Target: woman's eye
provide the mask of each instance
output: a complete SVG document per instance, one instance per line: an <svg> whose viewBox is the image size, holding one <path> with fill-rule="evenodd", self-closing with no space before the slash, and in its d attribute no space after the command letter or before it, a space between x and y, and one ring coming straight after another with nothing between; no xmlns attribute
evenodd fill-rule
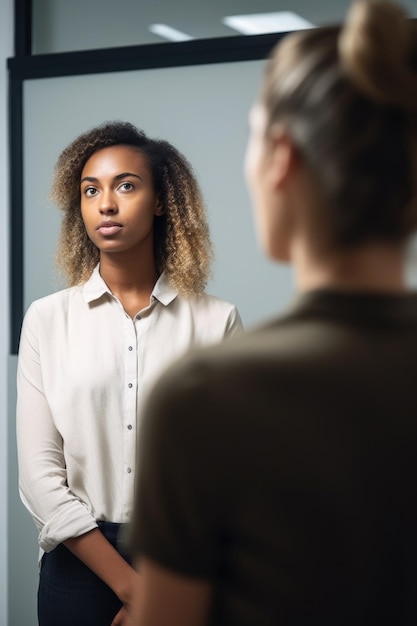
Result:
<svg viewBox="0 0 417 626"><path fill-rule="evenodd" d="M97 192L97 190L93 187L88 187L84 190L84 194L88 197L94 196Z"/></svg>
<svg viewBox="0 0 417 626"><path fill-rule="evenodd" d="M129 191L133 189L133 184L129 182L125 182L121 184L119 188L122 191Z"/></svg>

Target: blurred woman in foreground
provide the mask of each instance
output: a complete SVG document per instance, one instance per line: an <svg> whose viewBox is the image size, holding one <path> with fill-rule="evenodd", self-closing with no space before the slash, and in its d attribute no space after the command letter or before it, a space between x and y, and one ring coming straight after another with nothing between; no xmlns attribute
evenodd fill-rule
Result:
<svg viewBox="0 0 417 626"><path fill-rule="evenodd" d="M280 262L292 263L298 296L284 315L224 345L194 352L165 374L149 400L143 429L141 465L131 539L140 575L133 624L260 626L293 625L348 626L417 623L417 504L417 295L408 291L404 276L405 247L417 223L417 31L398 6L376 0L354 3L342 28L323 28L290 35L276 48L268 64L261 94L250 115L251 133L245 167L254 205L259 239L267 255Z"/></svg>

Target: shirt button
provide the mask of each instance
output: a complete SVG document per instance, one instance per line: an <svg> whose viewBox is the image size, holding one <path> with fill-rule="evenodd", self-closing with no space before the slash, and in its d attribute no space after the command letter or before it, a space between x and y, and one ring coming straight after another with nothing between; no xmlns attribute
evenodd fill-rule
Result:
<svg viewBox="0 0 417 626"><path fill-rule="evenodd" d="M130 388L134 387L133 386L132 383L129 383L128 386Z"/></svg>
<svg viewBox="0 0 417 626"><path fill-rule="evenodd" d="M127 473L129 473L130 474L132 470L129 466L127 469Z"/></svg>
<svg viewBox="0 0 417 626"><path fill-rule="evenodd" d="M134 349L132 348L134 347L130 346L128 347L129 351L132 351Z"/></svg>
<svg viewBox="0 0 417 626"><path fill-rule="evenodd" d="M128 430L132 430L132 428L133 428L131 424L130 424L127 426Z"/></svg>

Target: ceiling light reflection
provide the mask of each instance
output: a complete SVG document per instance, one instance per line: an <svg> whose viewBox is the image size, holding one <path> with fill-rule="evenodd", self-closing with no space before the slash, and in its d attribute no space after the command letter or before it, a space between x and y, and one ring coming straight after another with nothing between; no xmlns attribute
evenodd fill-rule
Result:
<svg viewBox="0 0 417 626"><path fill-rule="evenodd" d="M227 26L245 35L252 35L279 32L288 32L296 30L300 30L314 27L314 25L302 17L295 13L290 11L280 11L282 12L264 13L229 16L222 18L222 22Z"/></svg>
<svg viewBox="0 0 417 626"><path fill-rule="evenodd" d="M155 24L151 24L148 28L149 31L165 39L176 42L193 40L195 38L191 36L174 28L164 24L157 23Z"/></svg>

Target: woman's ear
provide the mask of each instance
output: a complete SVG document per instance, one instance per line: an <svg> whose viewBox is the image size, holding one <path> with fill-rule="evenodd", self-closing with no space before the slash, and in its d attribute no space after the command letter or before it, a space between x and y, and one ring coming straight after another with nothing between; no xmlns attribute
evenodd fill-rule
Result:
<svg viewBox="0 0 417 626"><path fill-rule="evenodd" d="M155 216L161 216L164 212L164 208L161 200L159 196L158 195L154 213Z"/></svg>
<svg viewBox="0 0 417 626"><path fill-rule="evenodd" d="M271 144L270 163L270 178L272 186L275 190L281 190L288 181L299 163L299 155L297 150L291 137L284 127L280 126L276 126L271 131L271 135L270 140Z"/></svg>

